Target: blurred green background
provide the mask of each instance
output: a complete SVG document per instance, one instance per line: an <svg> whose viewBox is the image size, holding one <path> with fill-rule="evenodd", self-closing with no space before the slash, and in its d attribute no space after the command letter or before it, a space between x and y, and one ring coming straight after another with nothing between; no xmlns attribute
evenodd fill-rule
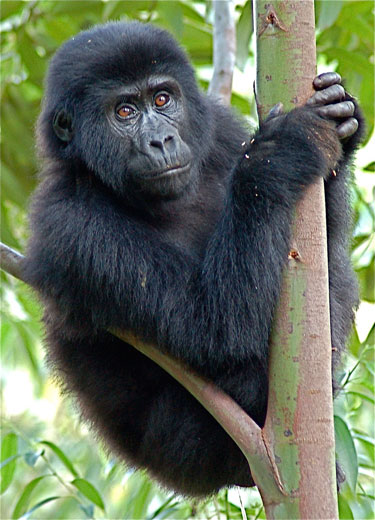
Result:
<svg viewBox="0 0 375 520"><path fill-rule="evenodd" d="M2 415L1 518L68 519L94 518L117 519L243 518L244 510L249 519L265 518L257 490L224 490L217 498L201 503L186 502L182 498L161 490L143 474L129 471L102 450L82 424L71 400L61 398L43 363L42 332L39 322L41 310L33 294L25 285L2 272L1 349ZM77 32L99 22L122 19L150 21L171 31L187 50L194 64L202 88L206 89L212 72L212 4L207 1L15 1L1 1L1 171L2 193L1 207L2 241L23 252L27 237L27 212L29 196L36 184L37 163L34 144L34 126L39 111L48 60L60 44ZM374 191L374 32L373 1L316 1L318 71L336 70L345 78L348 90L359 98L367 119L367 143L358 153L355 175L357 185L353 189L354 224L352 257L361 285L361 303L347 358L340 377L345 390L335 402L337 450L347 478L340 495L340 518L374 519L374 315L374 222L375 218ZM237 64L234 80L233 107L246 117L251 128L256 125L252 85L254 74L254 61L250 2L236 0L237 46Z"/></svg>

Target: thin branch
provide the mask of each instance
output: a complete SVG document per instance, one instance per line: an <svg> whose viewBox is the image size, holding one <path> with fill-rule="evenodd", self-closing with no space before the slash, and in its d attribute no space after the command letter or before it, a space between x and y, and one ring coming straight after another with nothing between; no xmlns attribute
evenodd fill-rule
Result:
<svg viewBox="0 0 375 520"><path fill-rule="evenodd" d="M234 18L234 8L232 0L214 0L213 4L214 8L214 38L213 36L214 48L213 59L214 67L213 76L210 83L209 89L209 93L219 99L224 104L229 105L231 98L232 84L236 53L236 34Z"/></svg>
<svg viewBox="0 0 375 520"><path fill-rule="evenodd" d="M269 449L265 442L260 428L233 399L207 379L193 372L191 368L169 355L163 353L153 345L143 341L130 332L114 330L110 332L132 346L152 360L165 370L188 390L209 412L232 438L243 452L251 467L252 476L255 481L274 496L279 496L281 487L275 463ZM0 242L0 256L2 269L23 281L22 267L25 257Z"/></svg>
<svg viewBox="0 0 375 520"><path fill-rule="evenodd" d="M4 244L0 242L0 264L2 269L20 280L24 281L22 273L22 265L25 259L25 257L16 251L10 248Z"/></svg>
<svg viewBox="0 0 375 520"><path fill-rule="evenodd" d="M263 441L261 435L261 429L244 411L234 400L210 381L197 374L189 367L172 356L163 353L157 348L151 344L144 342L130 332L114 331L110 331L116 336L133 346L160 366L171 375L180 383L206 408L221 425L233 439L244 453L251 454L255 456L259 454L259 450L264 450Z"/></svg>

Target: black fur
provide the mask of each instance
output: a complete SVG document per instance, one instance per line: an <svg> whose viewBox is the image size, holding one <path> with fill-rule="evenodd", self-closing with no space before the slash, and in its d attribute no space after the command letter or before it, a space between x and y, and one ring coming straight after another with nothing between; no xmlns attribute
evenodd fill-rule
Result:
<svg viewBox="0 0 375 520"><path fill-rule="evenodd" d="M238 448L209 414L169 375L130 346L104 331L113 327L130 330L191 365L232 396L261 425L266 412L268 339L273 311L279 292L281 271L287 257L293 208L307 186L322 176L326 177L333 346L341 352L349 331L358 295L347 255L348 222L347 163L359 140L360 131L347 141L343 152L332 122L324 120L308 107L266 120L250 144L247 132L231 113L197 89L192 68L182 50L167 33L149 25L113 23L84 32L67 42L52 60L38 132L39 148L45 160L41 184L34 198L31 217L32 234L27 252L26 278L41 294L45 307L49 357L70 391L77 395L85 417L121 457L136 467L144 467L164 485L186 495L207 495L229 484L252 485L246 461ZM189 184L166 196L161 186L159 197L136 188L138 173L130 168L131 161L142 159L124 136L120 138L111 129L103 109L107 94L127 84L134 84L153 75L177 79L181 93L178 103L185 115L172 117L177 139L187 144L192 156ZM70 114L73 120L56 135L52 128L58 114ZM328 176L339 160L338 177Z"/></svg>

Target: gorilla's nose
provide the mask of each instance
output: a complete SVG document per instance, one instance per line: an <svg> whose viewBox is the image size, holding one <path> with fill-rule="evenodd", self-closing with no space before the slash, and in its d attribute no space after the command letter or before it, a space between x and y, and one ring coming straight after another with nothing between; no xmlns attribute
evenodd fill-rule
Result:
<svg viewBox="0 0 375 520"><path fill-rule="evenodd" d="M171 141L173 141L174 137L173 135L167 135L167 136L160 138L154 138L150 140L149 145L152 147L160 149L162 151L164 151L166 147L170 146L172 144Z"/></svg>

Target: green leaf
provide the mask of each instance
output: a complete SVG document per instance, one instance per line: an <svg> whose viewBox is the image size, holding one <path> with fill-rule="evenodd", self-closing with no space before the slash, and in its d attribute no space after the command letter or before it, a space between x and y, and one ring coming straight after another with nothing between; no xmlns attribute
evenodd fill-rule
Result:
<svg viewBox="0 0 375 520"><path fill-rule="evenodd" d="M373 161L368 164L368 165L363 168L366 172L367 171L375 172L375 161Z"/></svg>
<svg viewBox="0 0 375 520"><path fill-rule="evenodd" d="M181 39L184 29L183 12L180 3L175 1L169 1L167 2L161 2L158 7L158 13L160 17L159 23L162 23L168 30L172 32L177 39Z"/></svg>
<svg viewBox="0 0 375 520"><path fill-rule="evenodd" d="M369 302L375 302L375 295L374 291L375 283L375 262L374 257L369 265L361 269L357 273L360 281L361 293L361 298Z"/></svg>
<svg viewBox="0 0 375 520"><path fill-rule="evenodd" d="M11 519L17 519L21 516L26 513L29 505L31 495L33 491L40 481L47 477L52 475L43 475L43 476L36 478L27 484L22 493L19 499L16 504Z"/></svg>
<svg viewBox="0 0 375 520"><path fill-rule="evenodd" d="M13 0L3 0L1 3L1 20L5 19L9 16L13 15L19 11L22 6L23 6L24 2L20 0L21 1Z"/></svg>
<svg viewBox="0 0 375 520"><path fill-rule="evenodd" d="M367 401L373 405L375 405L375 398L371 396L359 391L350 390L346 393L356 396L357 396Z"/></svg>
<svg viewBox="0 0 375 520"><path fill-rule="evenodd" d="M128 18L139 19L140 12L147 12L148 15L154 11L157 3L153 0L136 0L138 1L130 0L121 0L119 1L109 1L103 3L104 7L103 11L102 16L103 21L111 20Z"/></svg>
<svg viewBox="0 0 375 520"><path fill-rule="evenodd" d="M365 81L369 80L371 85L372 76L373 72L373 68L370 63L367 56L360 53L355 53L343 48L336 47L332 47L326 50L325 54L332 60L339 60L339 71L342 67L345 70L349 70L357 72Z"/></svg>
<svg viewBox="0 0 375 520"><path fill-rule="evenodd" d="M251 37L253 30L252 7L252 2L248 0L242 9L242 12L237 23L236 32L236 43L237 47L236 54L236 64L239 69L243 71L249 56L249 46Z"/></svg>
<svg viewBox="0 0 375 520"><path fill-rule="evenodd" d="M66 467L72 474L73 476L78 477L78 473L75 469L72 463L60 448L50 441L42 441L39 443L49 447L62 462Z"/></svg>
<svg viewBox="0 0 375 520"><path fill-rule="evenodd" d="M14 455L6 459L0 463L0 469L1 469L7 465L12 461L20 457L20 454L16 454L18 455Z"/></svg>
<svg viewBox="0 0 375 520"><path fill-rule="evenodd" d="M366 339L364 343L367 345L372 346L375 344L375 323L371 328Z"/></svg>
<svg viewBox="0 0 375 520"><path fill-rule="evenodd" d="M351 433L345 422L340 417L336 416L334 418L336 448L336 452L339 463L343 466L347 481L350 488L355 493L358 474L358 463L357 454Z"/></svg>
<svg viewBox="0 0 375 520"><path fill-rule="evenodd" d="M19 36L18 47L19 51L22 61L27 67L30 79L37 84L41 84L45 73L46 67L46 61L37 54L36 50L36 46L33 40L26 31L22 31Z"/></svg>
<svg viewBox="0 0 375 520"><path fill-rule="evenodd" d="M22 185L19 178L17 178L14 174L2 160L1 165L1 186L4 194L6 198L11 200L21 207L26 205L27 198L28 192L26 186ZM8 122L3 119L3 123Z"/></svg>
<svg viewBox="0 0 375 520"><path fill-rule="evenodd" d="M375 440L370 437L359 433L355 433L354 438L365 444L372 450L374 450L375 446Z"/></svg>
<svg viewBox="0 0 375 520"><path fill-rule="evenodd" d="M150 481L144 481L143 485L139 488L136 497L132 505L133 506L132 513L134 518L145 518L148 507L153 497L152 494L152 485Z"/></svg>
<svg viewBox="0 0 375 520"><path fill-rule="evenodd" d="M0 488L2 494L7 490L13 479L16 467L18 448L18 436L14 433L10 433L4 437L1 446L1 461L5 464L1 466L1 484Z"/></svg>
<svg viewBox="0 0 375 520"><path fill-rule="evenodd" d="M149 518L148 520L153 520L157 518L161 518L159 516L159 514L169 506L170 508L170 503L174 500L174 496L170 496L159 508L158 507L155 511Z"/></svg>
<svg viewBox="0 0 375 520"><path fill-rule="evenodd" d="M75 14L80 16L90 14L100 18L104 3L96 0L75 0L66 2L64 1L59 1L51 2L53 6L52 12L54 16L62 14L66 14L74 18Z"/></svg>
<svg viewBox="0 0 375 520"><path fill-rule="evenodd" d="M49 497L39 502L29 510L25 513L24 513L22 517L20 517L20 520L24 520L28 519L31 514L35 511L40 508L44 505L50 502L59 499L64 498L66 497L54 496L53 497Z"/></svg>
<svg viewBox="0 0 375 520"><path fill-rule="evenodd" d="M354 520L354 517L351 509L348 503L342 495L343 494L338 494L338 498L339 518L343 520Z"/></svg>
<svg viewBox="0 0 375 520"><path fill-rule="evenodd" d="M205 19L203 15L197 11L196 4L193 2L186 3L185 1L180 1L180 5L182 9L184 17L185 18L187 23L192 23L196 22L201 23L205 23Z"/></svg>
<svg viewBox="0 0 375 520"><path fill-rule="evenodd" d="M91 483L86 480L81 478L77 478L71 482L82 494L101 509L105 512L105 507L102 499L99 493L96 489Z"/></svg>
<svg viewBox="0 0 375 520"><path fill-rule="evenodd" d="M317 26L321 31L333 25L337 19L339 15L342 8L343 2L342 0L324 0L319 3L319 16Z"/></svg>
<svg viewBox="0 0 375 520"><path fill-rule="evenodd" d="M35 334L30 333L30 329L29 324L20 321L14 324L17 330L19 337L24 348L26 353L29 366L35 380L40 380L41 376L41 368L36 356L35 347L35 343L38 338Z"/></svg>
<svg viewBox="0 0 375 520"><path fill-rule="evenodd" d="M179 518L186 518L186 515L182 516L183 514L181 510L181 507L179 502L175 502L175 504L162 510L157 516L155 516L151 517L156 519L154 520L163 520L166 518L176 519Z"/></svg>

